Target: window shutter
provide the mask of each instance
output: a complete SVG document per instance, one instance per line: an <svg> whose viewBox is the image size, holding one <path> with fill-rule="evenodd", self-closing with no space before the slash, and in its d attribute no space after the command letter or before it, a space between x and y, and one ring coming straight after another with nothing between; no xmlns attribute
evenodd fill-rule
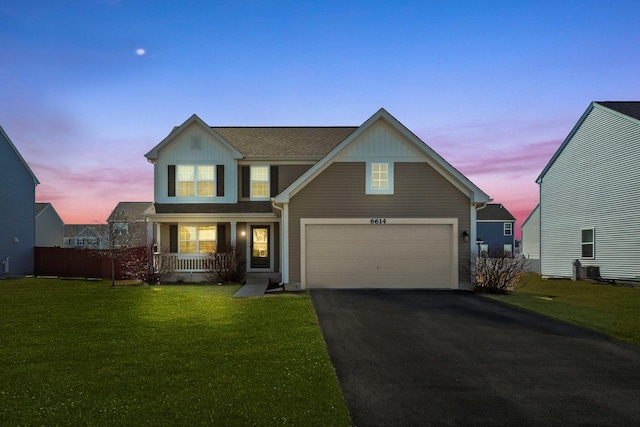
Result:
<svg viewBox="0 0 640 427"><path fill-rule="evenodd" d="M271 197L275 197L279 192L278 185L278 166L271 166L270 169L270 195Z"/></svg>
<svg viewBox="0 0 640 427"><path fill-rule="evenodd" d="M244 197L249 198L250 196L250 167L248 166L242 166L242 190L241 197Z"/></svg>
<svg viewBox="0 0 640 427"><path fill-rule="evenodd" d="M176 166L174 165L168 165L168 197L175 197L176 193Z"/></svg>
<svg viewBox="0 0 640 427"><path fill-rule="evenodd" d="M226 242L226 225L224 224L218 224L217 227L217 252L222 252L226 251L227 247Z"/></svg>
<svg viewBox="0 0 640 427"><path fill-rule="evenodd" d="M217 165L216 168L216 196L221 197L225 196L224 195L225 182L224 179L224 165Z"/></svg>
<svg viewBox="0 0 640 427"><path fill-rule="evenodd" d="M172 253L177 253L178 251L178 225L174 224L173 224L171 225L170 226L170 233L169 252Z"/></svg>

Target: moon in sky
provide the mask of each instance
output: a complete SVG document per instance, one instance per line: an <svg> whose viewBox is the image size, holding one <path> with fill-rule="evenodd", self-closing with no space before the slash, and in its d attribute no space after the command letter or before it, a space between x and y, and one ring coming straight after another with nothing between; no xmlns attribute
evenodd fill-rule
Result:
<svg viewBox="0 0 640 427"><path fill-rule="evenodd" d="M146 53L145 49L141 48L139 48L136 50L136 54L140 56L144 55Z"/></svg>

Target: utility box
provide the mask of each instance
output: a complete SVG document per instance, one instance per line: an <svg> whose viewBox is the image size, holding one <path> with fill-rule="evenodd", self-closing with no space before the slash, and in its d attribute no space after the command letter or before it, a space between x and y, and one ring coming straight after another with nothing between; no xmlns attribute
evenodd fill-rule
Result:
<svg viewBox="0 0 640 427"><path fill-rule="evenodd" d="M600 273L599 266L584 266L583 268L582 266L583 272L583 276L588 279L592 279L596 280L601 278Z"/></svg>

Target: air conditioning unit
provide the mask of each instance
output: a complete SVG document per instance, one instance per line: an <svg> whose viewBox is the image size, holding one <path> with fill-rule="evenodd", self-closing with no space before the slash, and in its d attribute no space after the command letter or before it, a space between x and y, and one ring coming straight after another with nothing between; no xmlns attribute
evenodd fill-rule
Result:
<svg viewBox="0 0 640 427"><path fill-rule="evenodd" d="M594 279L596 280L601 278L600 273L599 266L583 266L582 269L582 273L584 278L589 279Z"/></svg>

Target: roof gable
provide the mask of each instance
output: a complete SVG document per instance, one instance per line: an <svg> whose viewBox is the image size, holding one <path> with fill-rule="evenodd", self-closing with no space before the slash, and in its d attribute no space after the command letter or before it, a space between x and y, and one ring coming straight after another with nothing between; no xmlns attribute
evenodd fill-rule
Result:
<svg viewBox="0 0 640 427"><path fill-rule="evenodd" d="M588 107L571 131L554 154L536 180L538 184L542 182L543 178L570 142L594 109L600 109L612 112L617 115L640 125L640 102L597 102L593 101Z"/></svg>
<svg viewBox="0 0 640 427"><path fill-rule="evenodd" d="M144 214L147 209L153 205L153 202L119 202L109 216L106 222L119 221L126 221L143 222L145 218Z"/></svg>
<svg viewBox="0 0 640 427"><path fill-rule="evenodd" d="M494 221L515 222L516 220L514 216L501 204L487 204L484 208L477 210L477 221Z"/></svg>
<svg viewBox="0 0 640 427"><path fill-rule="evenodd" d="M342 152L348 153L345 149L358 140L358 138L373 127L379 121L383 121L417 149L426 158L428 163L455 186L470 196L473 203L486 203L490 201L490 197L476 186L409 130L385 110L381 108L359 127L304 174L276 197L275 201L279 203L285 203L323 171L332 163L337 160Z"/></svg>
<svg viewBox="0 0 640 427"><path fill-rule="evenodd" d="M215 139L220 142L231 151L233 158L238 159L243 158L243 155L232 145L227 141L218 133L214 129L210 127L195 114L194 114L182 124L172 130L168 136L145 155L149 161L154 162L157 160L159 153L163 148L171 143L181 135L193 124L200 126Z"/></svg>
<svg viewBox="0 0 640 427"><path fill-rule="evenodd" d="M41 184L37 178L28 165L15 146L2 127L0 125L0 136L5 140L8 145L15 153L17 157L23 165L27 171L32 177L35 185Z"/></svg>

